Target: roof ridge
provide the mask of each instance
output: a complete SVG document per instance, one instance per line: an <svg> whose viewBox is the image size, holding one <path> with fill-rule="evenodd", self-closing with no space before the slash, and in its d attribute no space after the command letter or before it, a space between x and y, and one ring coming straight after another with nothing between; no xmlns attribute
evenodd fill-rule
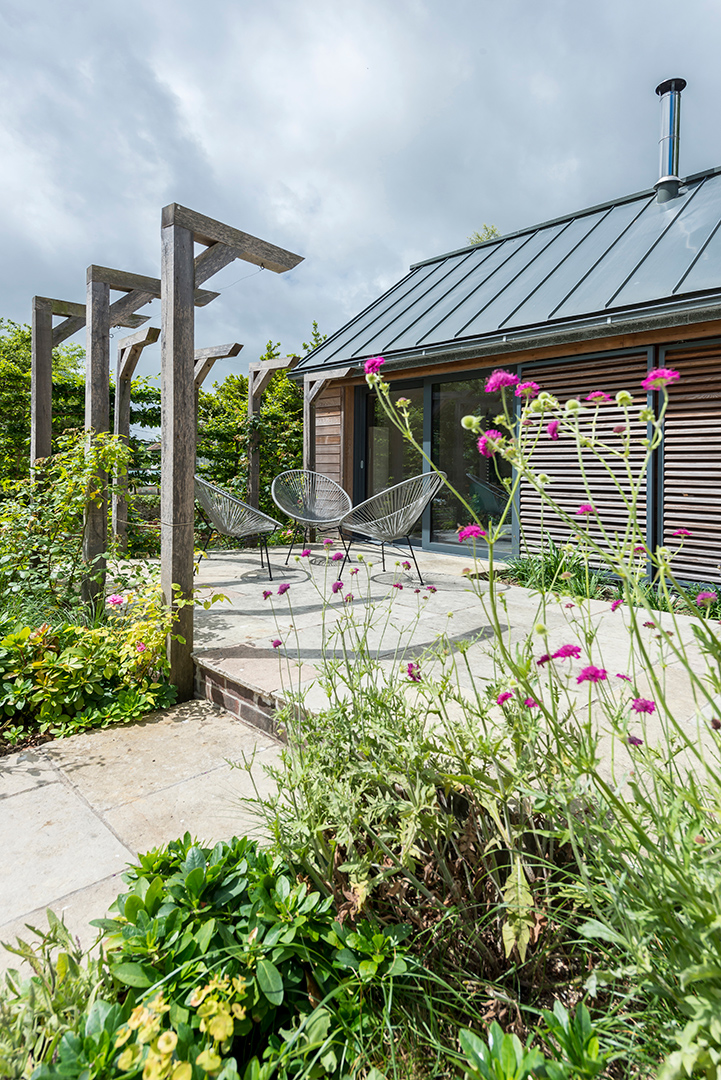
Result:
<svg viewBox="0 0 721 1080"><path fill-rule="evenodd" d="M537 231L560 223L569 221L631 202L638 199L656 196L655 188L651 187L625 196L610 200L567 214L519 229L501 236L457 249L411 264L409 270L414 270L418 268L478 249L501 243L506 240ZM721 165L689 175L681 180L681 186L721 173Z"/></svg>

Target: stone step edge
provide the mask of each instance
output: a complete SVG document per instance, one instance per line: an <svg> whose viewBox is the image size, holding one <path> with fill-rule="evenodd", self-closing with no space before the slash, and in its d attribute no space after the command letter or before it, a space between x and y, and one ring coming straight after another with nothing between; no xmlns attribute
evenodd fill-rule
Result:
<svg viewBox="0 0 721 1080"><path fill-rule="evenodd" d="M285 744L287 740L285 729L275 719L276 710L286 703L283 697L272 692L264 691L250 683L234 677L217 665L197 654L193 654L195 669L194 695L196 699L210 701L220 706L232 715L248 723Z"/></svg>

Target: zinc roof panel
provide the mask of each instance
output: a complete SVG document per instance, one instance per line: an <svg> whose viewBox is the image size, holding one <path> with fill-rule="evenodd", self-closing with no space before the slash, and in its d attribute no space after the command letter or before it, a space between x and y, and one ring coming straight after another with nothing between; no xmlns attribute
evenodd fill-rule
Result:
<svg viewBox="0 0 721 1080"><path fill-rule="evenodd" d="M497 263L502 243L497 246L469 252L462 256L451 257L443 266L445 273L426 280L424 289L419 293L414 293L412 300L403 310L403 318L377 322L373 328L375 333L362 341L361 354L401 347L395 341L400 329L403 337L415 341L415 328L419 321L423 322L438 305L442 305L447 297L457 296L460 289L465 292L472 288L475 280L484 280Z"/></svg>
<svg viewBox="0 0 721 1080"><path fill-rule="evenodd" d="M688 192L667 203L659 203L654 199L649 200L643 210L613 244L588 275L577 284L563 304L551 313L550 317L556 319L581 315L602 310L611 305L613 297L623 284L630 271L640 263L644 257L684 208L689 197ZM655 299L650 294L647 299Z"/></svg>
<svg viewBox="0 0 721 1080"><path fill-rule="evenodd" d="M684 280L679 282L675 293L678 294L719 288L721 276L721 229L717 225L716 229L712 232L706 244L690 267Z"/></svg>
<svg viewBox="0 0 721 1080"><path fill-rule="evenodd" d="M511 238L500 245L500 256L507 254L508 247L513 246L512 253L469 293L459 293L451 298L452 304L446 316L441 319L432 319L422 336L417 339L417 344L426 344L451 339L463 333L463 329L469 321L476 318L538 255L562 229L564 225L556 225L529 235Z"/></svg>
<svg viewBox="0 0 721 1080"><path fill-rule="evenodd" d="M651 298L671 295L691 267L721 219L721 185L700 183L693 187L684 206L654 247L634 270L628 281L613 298L612 304L622 306L643 302Z"/></svg>

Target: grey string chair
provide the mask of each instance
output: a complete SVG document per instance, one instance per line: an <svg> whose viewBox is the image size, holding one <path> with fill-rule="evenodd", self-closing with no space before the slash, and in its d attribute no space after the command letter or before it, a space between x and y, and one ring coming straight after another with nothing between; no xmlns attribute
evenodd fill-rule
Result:
<svg viewBox="0 0 721 1080"><path fill-rule="evenodd" d="M297 469L285 471L274 478L271 489L271 495L276 506L295 522L291 543L286 560L287 564L298 533L302 531L304 539L310 529L315 528L322 530L336 528L352 506L352 501L343 488L330 478L323 474L308 470Z"/></svg>
<svg viewBox="0 0 721 1080"><path fill-rule="evenodd" d="M445 480L447 474L440 472L428 472L411 478L384 490L354 507L345 515L340 524L341 532L351 534L345 547L346 555L341 570L349 558L353 534L381 542L382 565L385 572L385 545L405 537L421 584L423 580L415 556L410 538L410 532Z"/></svg>
<svg viewBox="0 0 721 1080"><path fill-rule="evenodd" d="M203 551L206 549L214 531L224 535L239 537L258 536L262 569L264 565L263 552L264 548L269 578L272 582L272 573L268 551L267 536L282 527L281 523L261 511L251 507L237 498L205 480L195 475L195 497L210 528Z"/></svg>

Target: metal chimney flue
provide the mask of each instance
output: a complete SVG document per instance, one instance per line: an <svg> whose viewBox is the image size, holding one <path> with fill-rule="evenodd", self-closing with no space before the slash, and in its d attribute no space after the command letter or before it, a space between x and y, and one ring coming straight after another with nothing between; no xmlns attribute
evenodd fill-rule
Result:
<svg viewBox="0 0 721 1080"><path fill-rule="evenodd" d="M683 78L673 78L661 82L655 89L661 100L662 118L661 125L659 178L655 185L658 203L663 203L677 197L681 183L679 175L680 111L681 93L687 84Z"/></svg>

